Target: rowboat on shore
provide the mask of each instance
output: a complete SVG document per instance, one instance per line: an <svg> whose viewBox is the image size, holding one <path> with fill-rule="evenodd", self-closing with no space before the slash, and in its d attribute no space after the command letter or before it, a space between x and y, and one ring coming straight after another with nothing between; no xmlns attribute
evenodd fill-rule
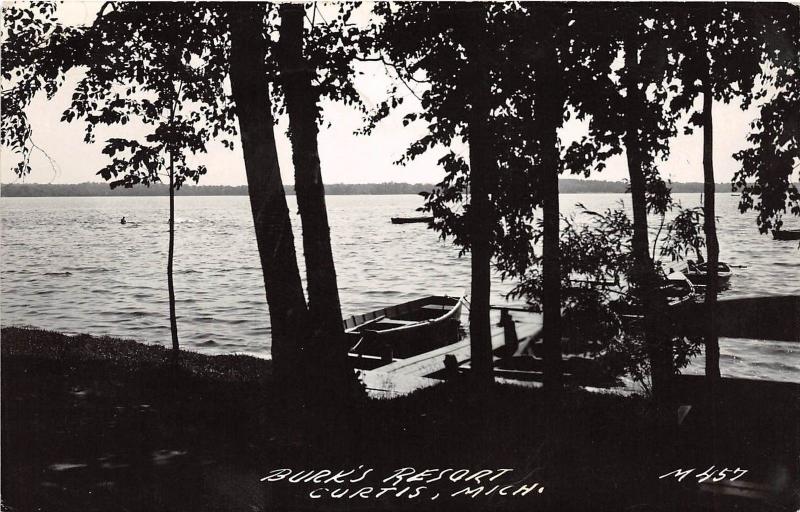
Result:
<svg viewBox="0 0 800 512"><path fill-rule="evenodd" d="M790 240L800 240L800 230L773 230L772 232L774 240L779 240L783 241Z"/></svg>
<svg viewBox="0 0 800 512"><path fill-rule="evenodd" d="M392 217L390 221L394 224L419 223L431 223L435 218L431 216L423 216L421 217Z"/></svg>
<svg viewBox="0 0 800 512"><path fill-rule="evenodd" d="M369 312L365 314L352 316L343 320L344 328L351 341L350 357L358 362L357 366L361 368L375 367L435 349L458 341L461 310L464 299L445 296L429 296L423 298Z"/></svg>

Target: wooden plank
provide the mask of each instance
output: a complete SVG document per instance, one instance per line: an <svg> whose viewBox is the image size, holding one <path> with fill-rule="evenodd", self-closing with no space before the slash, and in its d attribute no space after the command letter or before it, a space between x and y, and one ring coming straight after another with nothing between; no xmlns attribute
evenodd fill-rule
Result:
<svg viewBox="0 0 800 512"><path fill-rule="evenodd" d="M378 356L366 354L361 354L352 352L348 352L348 356L352 358L361 358L369 360L380 360L383 358L380 356ZM402 361L399 359L395 359L392 361Z"/></svg>
<svg viewBox="0 0 800 512"><path fill-rule="evenodd" d="M463 340L413 357L400 360L376 369L378 371L389 374L425 376L438 371L444 368L444 356L449 355L455 355L456 361L460 364L470 359L470 340L468 334ZM514 316L518 335L520 339L536 336L541 329L541 315L529 313L524 315L520 314ZM504 328L497 325L499 318L499 312L492 317L492 351L496 350L505 344Z"/></svg>
<svg viewBox="0 0 800 512"><path fill-rule="evenodd" d="M380 368L379 371L389 374L396 373L402 374L423 376L433 372L444 367L443 359L445 355L454 354L459 362L464 359L462 352L465 348L469 352L469 340L466 340L450 345L387 365Z"/></svg>
<svg viewBox="0 0 800 512"><path fill-rule="evenodd" d="M388 318L384 318L377 323L384 324L401 326L404 325L408 325L420 323L419 321L403 320Z"/></svg>
<svg viewBox="0 0 800 512"><path fill-rule="evenodd" d="M535 313L534 309L517 306L509 306L495 305L491 305L489 309L496 310L505 310L514 312L529 313Z"/></svg>
<svg viewBox="0 0 800 512"><path fill-rule="evenodd" d="M383 320L384 320L384 316L378 316L368 321L364 322L357 326L359 330L355 332L359 332L361 331L363 327L377 323Z"/></svg>
<svg viewBox="0 0 800 512"><path fill-rule="evenodd" d="M720 337L800 342L800 296L789 296L750 297L719 300L715 307L715 316ZM707 323L706 304L690 302L671 308L670 313L688 333L702 333Z"/></svg>

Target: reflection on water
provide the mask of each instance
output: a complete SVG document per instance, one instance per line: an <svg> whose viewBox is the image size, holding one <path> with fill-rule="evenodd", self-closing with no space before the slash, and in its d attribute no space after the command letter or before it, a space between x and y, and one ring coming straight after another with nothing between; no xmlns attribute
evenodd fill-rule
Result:
<svg viewBox="0 0 800 512"><path fill-rule="evenodd" d="M169 343L166 273L168 197L118 197L114 198L2 198L2 312L4 325L28 325L62 331L112 335L157 343ZM269 322L248 199L242 196L177 197L175 283L181 340L186 348L208 353L248 353L261 356L269 355ZM469 259L422 224L392 225L390 216L413 216L422 199L412 196L328 196L327 201L343 312L349 315L431 294L460 295L469 289ZM718 225L722 259L737 267L725 297L773 294L800 294L800 254L797 242L778 242L757 233L753 217L738 214L735 196L717 194ZM723 359L730 359L736 375L784 377L798 351L792 346L753 341L746 345L736 342L723 342ZM610 194L563 194L561 202L569 213L579 201L594 210L612 207L627 196ZM492 302L500 302L513 285L494 278ZM686 207L699 205L699 194L676 194ZM293 215L297 252L302 255L299 216ZM294 196L288 198L291 212L297 212ZM125 226L118 223L123 215L129 222Z"/></svg>

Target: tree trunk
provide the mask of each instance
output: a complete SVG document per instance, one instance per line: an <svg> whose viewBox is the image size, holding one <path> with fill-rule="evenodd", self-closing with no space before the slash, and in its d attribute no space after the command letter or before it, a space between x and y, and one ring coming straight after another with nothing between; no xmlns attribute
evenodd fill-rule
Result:
<svg viewBox="0 0 800 512"><path fill-rule="evenodd" d="M306 355L306 359L314 368L313 373L335 382L355 381L352 369L348 366L347 353L349 349L343 327L336 273L331 247L330 233L318 150L317 129L318 95L311 84L315 73L311 65L303 56L303 30L304 8L302 4L287 3L280 6L280 54L281 76L288 115L295 177L295 190L303 231L303 244L306 266L308 307L312 329L311 343L313 347Z"/></svg>
<svg viewBox="0 0 800 512"><path fill-rule="evenodd" d="M535 70L535 94L534 135L539 143L539 153L542 189L543 233L543 346L544 371L543 380L545 388L557 392L562 386L561 323L561 273L559 239L560 235L560 218L558 181L560 168L558 138L557 130L561 123L565 101L564 92L558 71L559 65L557 50L554 44L550 43L541 48L542 57ZM559 21L551 15L548 19L550 26L554 26Z"/></svg>
<svg viewBox="0 0 800 512"><path fill-rule="evenodd" d="M716 229L715 218L715 189L713 159L713 96L711 70L710 61L708 64L709 75L704 78L703 89L703 109L702 113L703 135L704 198L704 230L706 239L708 279L705 295L706 315L706 323L705 342L706 354L705 371L708 379L720 379L719 356L719 345L715 314L719 284L718 279L719 245ZM701 51L706 52L706 45L702 44Z"/></svg>
<svg viewBox="0 0 800 512"><path fill-rule="evenodd" d="M230 81L238 118L251 207L257 243L263 273L271 324L272 355L274 371L279 378L290 379L297 370L298 351L304 342L308 316L295 250L291 223L279 167L273 128L274 124L265 63L266 55L266 41L263 35L264 4L252 3L235 3L228 7L231 40L230 59Z"/></svg>
<svg viewBox="0 0 800 512"><path fill-rule="evenodd" d="M494 215L490 199L490 183L494 165L493 146L489 129L491 83L489 71L486 17L486 6L481 3L473 3L466 7L473 22L474 37L467 41L467 57L472 64L474 80L471 86L470 97L471 101L468 128L469 159L470 169L469 183L471 195L469 218L471 261L470 346L472 372L477 382L488 383L493 381L493 365L490 318L491 234Z"/></svg>
<svg viewBox="0 0 800 512"><path fill-rule="evenodd" d="M169 232L168 253L167 272L171 335L172 341L173 355L177 357L179 349L179 344L176 315L174 285L173 278L174 244L175 197L174 172L174 160L172 150L169 153Z"/></svg>
<svg viewBox="0 0 800 512"><path fill-rule="evenodd" d="M637 79L639 66L637 52L636 37L629 37L625 42L625 73L623 77L626 93L624 114L625 118L625 129L624 142L628 166L633 212L633 229L632 248L634 260L634 268L631 278L642 304L644 319L644 335L651 367L652 392L656 402L665 403L668 399L671 376L671 355L666 343L661 338L657 324L658 320L658 281L649 252L649 241L646 196L646 179L644 169L644 158L639 137L641 122L641 113L646 101L645 92L639 87Z"/></svg>

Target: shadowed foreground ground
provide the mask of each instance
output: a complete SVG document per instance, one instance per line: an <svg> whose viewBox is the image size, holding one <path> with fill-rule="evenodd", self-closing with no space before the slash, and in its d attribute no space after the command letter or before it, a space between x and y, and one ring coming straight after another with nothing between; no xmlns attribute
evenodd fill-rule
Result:
<svg viewBox="0 0 800 512"><path fill-rule="evenodd" d="M2 333L2 510L138 511L373 510L796 510L798 505L798 407L800 386L736 381L724 381L711 408L698 378L680 380L682 403L694 405L679 428L658 428L647 400L568 390L559 412L544 407L540 391L497 385L486 398L477 398L465 383L450 383L390 401L368 400L323 418L306 411L288 411L279 383L271 382L270 362L244 356L206 356L182 352L179 370L172 368L167 349L130 342L6 327ZM698 474L711 467L750 470L739 481L699 482ZM462 468L470 471L512 469L493 481L471 482L445 477ZM279 468L291 469L297 483L259 481ZM391 480L391 474L401 467L413 468L418 479ZM515 496L500 496L495 484L502 484L508 494L536 483L537 489ZM679 468L697 470L682 479L660 476ZM329 484L327 471L342 476Z"/></svg>

